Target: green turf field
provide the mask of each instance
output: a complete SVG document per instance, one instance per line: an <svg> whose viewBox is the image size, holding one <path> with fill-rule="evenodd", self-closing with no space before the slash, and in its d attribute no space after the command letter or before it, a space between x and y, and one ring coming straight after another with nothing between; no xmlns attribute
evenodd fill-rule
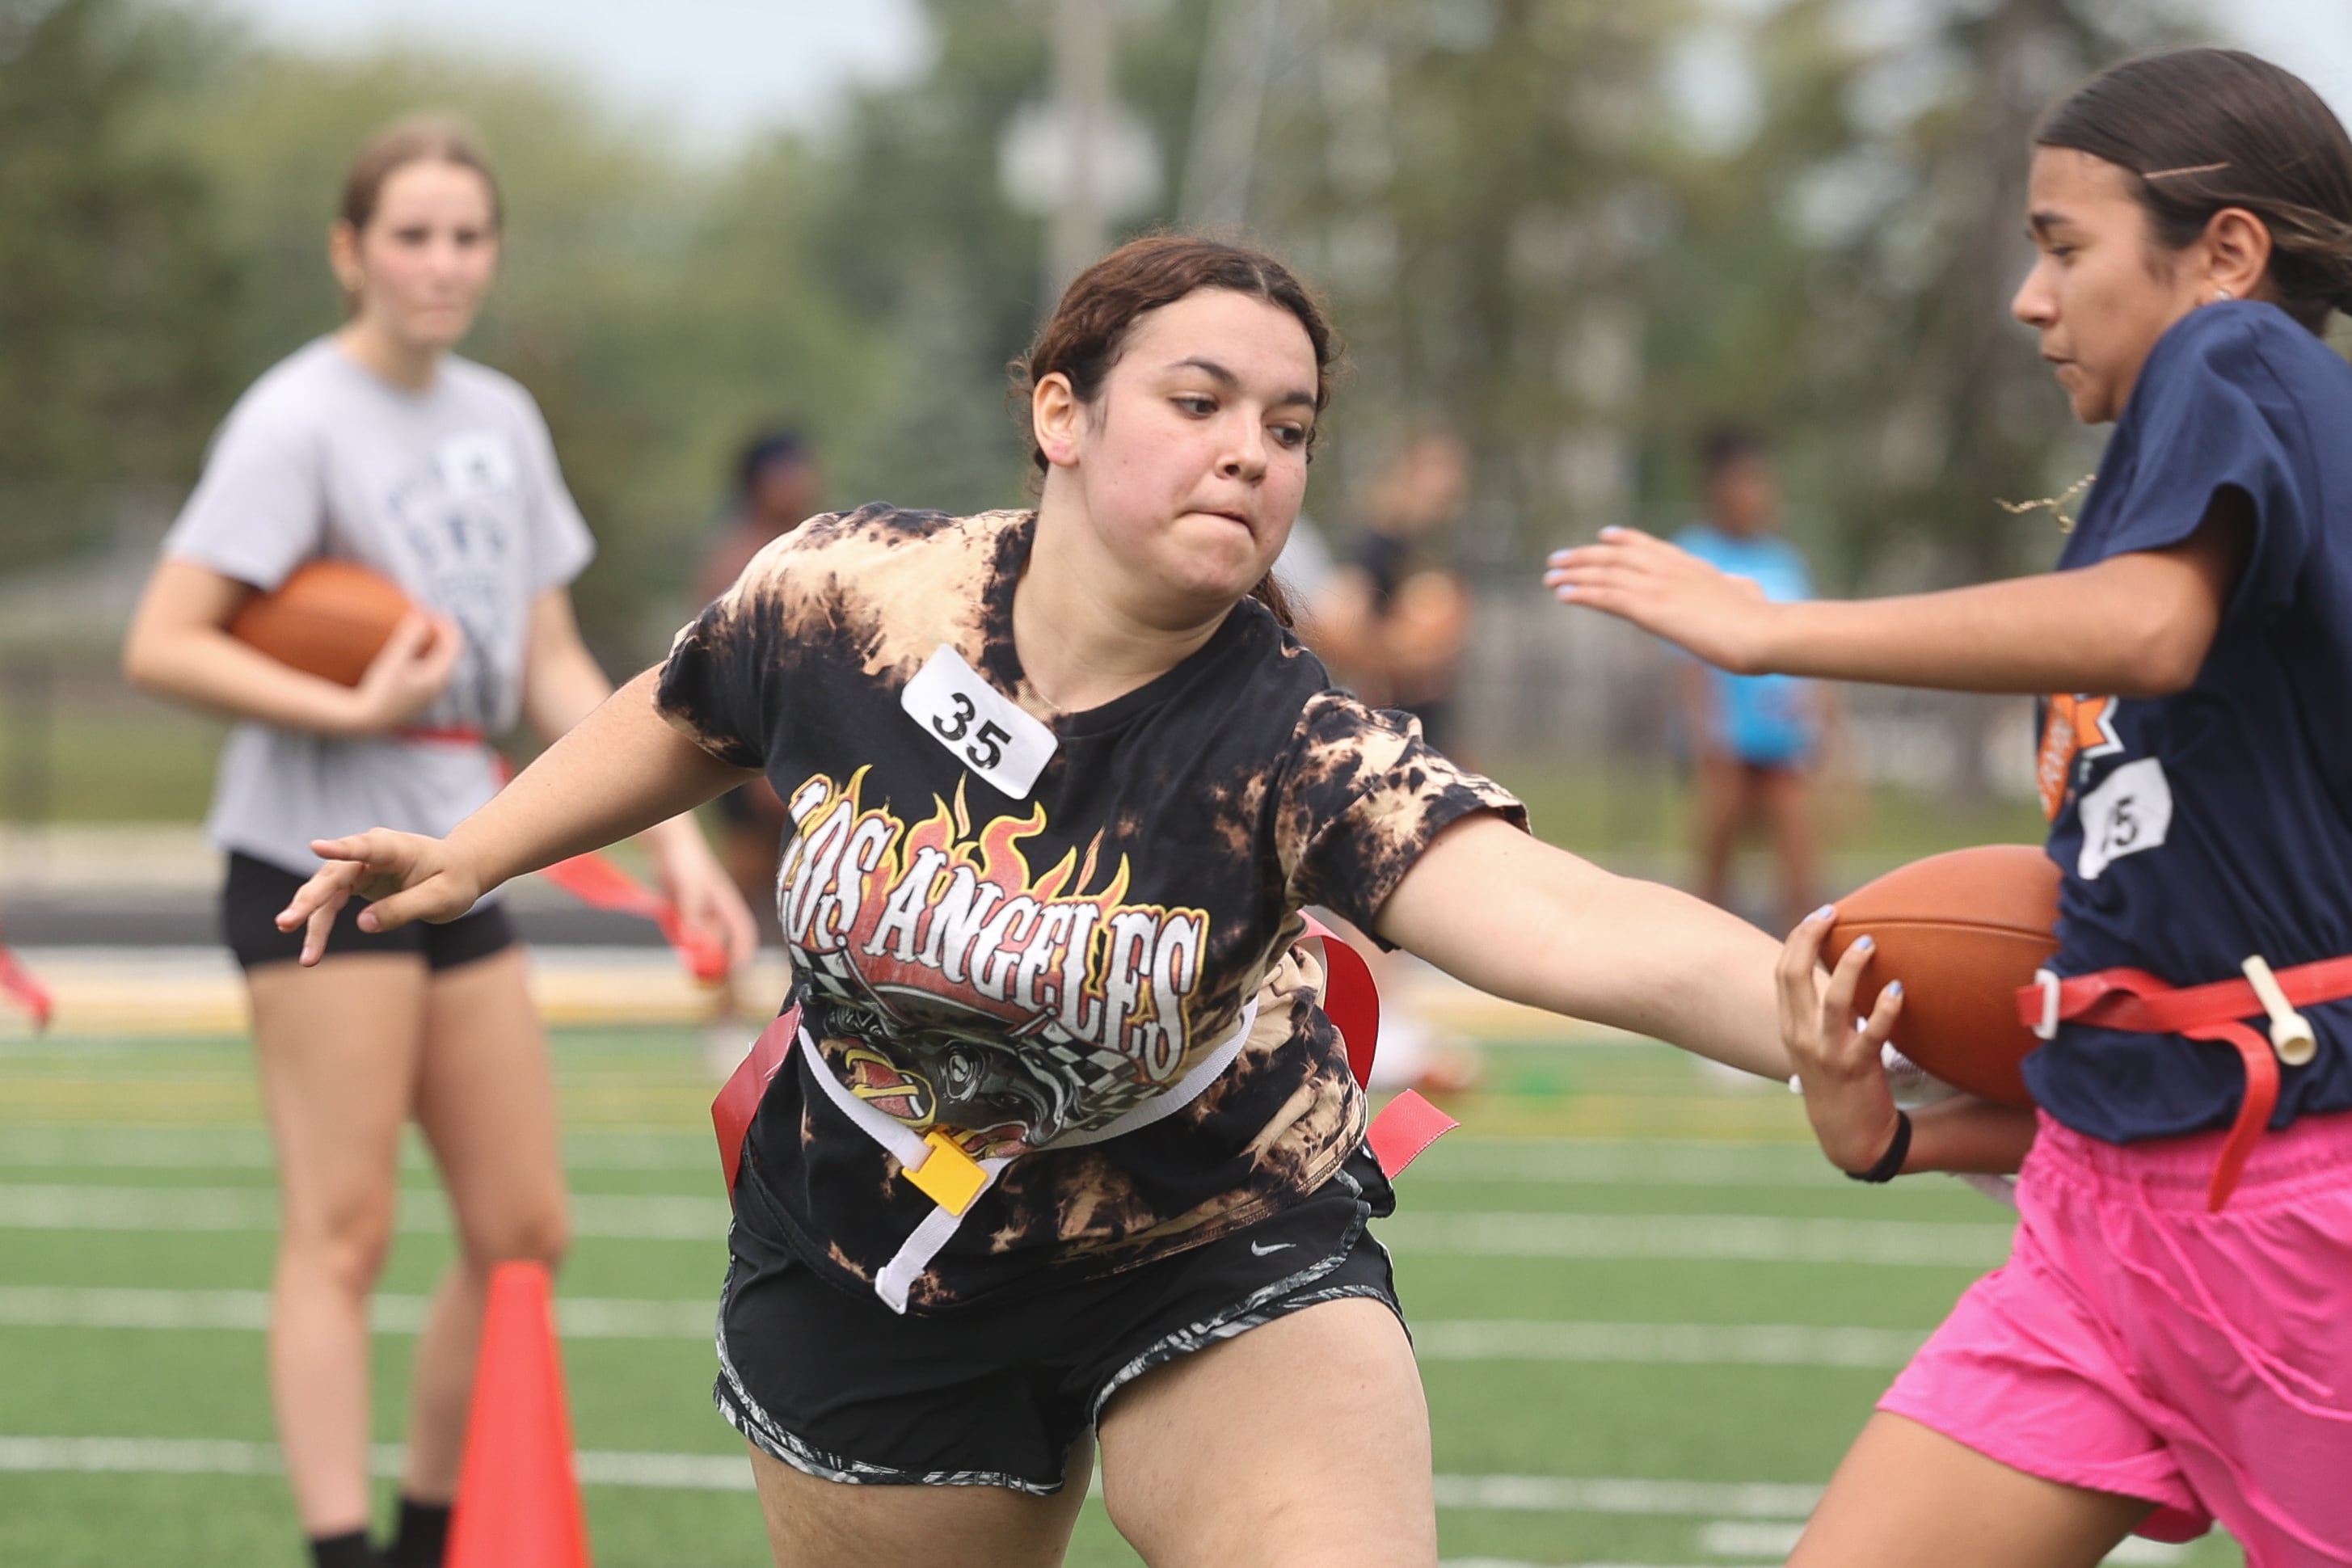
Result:
<svg viewBox="0 0 2352 1568"><path fill-rule="evenodd" d="M1938 1177L1864 1191L1831 1173L1804 1142L1799 1106L1778 1089L1734 1088L1657 1047L1517 1045L1489 1052L1491 1092L1454 1107L1466 1123L1402 1179L1402 1212L1385 1227L1417 1331L1435 1425L1443 1551L1448 1563L1762 1564L1780 1560L1811 1500L1896 1365L1978 1269L2001 1256L2005 1211ZM243 1046L236 1041L0 1041L0 1564L58 1568L168 1562L179 1568L296 1568L301 1560L271 1444L259 1333L271 1247L272 1181ZM724 1257L721 1199L695 1052L684 1037L582 1031L558 1040L579 1237L562 1284L572 1405L597 1563L605 1568L766 1563L741 1449L710 1408L709 1321ZM409 1325L449 1245L426 1168L411 1157L401 1235L379 1308L379 1375L390 1388L404 1378ZM1136 1562L1091 1503L1069 1561L1093 1566ZM2218 1536L2188 1550L2129 1545L2111 1562L2206 1565L2239 1561ZM399 1440L397 1398L380 1401L379 1439Z"/></svg>

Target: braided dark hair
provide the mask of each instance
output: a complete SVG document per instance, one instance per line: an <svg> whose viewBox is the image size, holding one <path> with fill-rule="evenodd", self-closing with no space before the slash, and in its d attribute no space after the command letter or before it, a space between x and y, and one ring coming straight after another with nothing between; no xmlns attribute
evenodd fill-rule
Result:
<svg viewBox="0 0 2352 1568"><path fill-rule="evenodd" d="M2268 276L2282 308L2309 331L2323 332L2330 310L2352 313L2352 137L2317 93L2294 75L2255 56L2231 49L2197 47L2143 56L2115 66L2084 83L2052 111L2035 135L2036 144L2086 153L2130 172L2158 242L2176 251L2197 240L2216 213L2231 206L2250 212L2266 225L2273 245Z"/></svg>

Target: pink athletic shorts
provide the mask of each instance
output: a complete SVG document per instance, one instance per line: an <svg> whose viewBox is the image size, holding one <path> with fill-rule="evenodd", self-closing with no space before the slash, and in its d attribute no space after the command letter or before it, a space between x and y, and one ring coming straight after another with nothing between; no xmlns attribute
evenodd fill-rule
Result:
<svg viewBox="0 0 2352 1568"><path fill-rule="evenodd" d="M2219 1519L2246 1551L2251 1568L2352 1563L2352 1114L2308 1118L2259 1141L2235 1193L2221 1215L2205 1213L2207 1183L2222 1132L2117 1146L2069 1131L2044 1114L2017 1188L2021 1217L2011 1261L1971 1287L1879 1405L2025 1473L2159 1504L2138 1532L2165 1542L2194 1539Z"/></svg>

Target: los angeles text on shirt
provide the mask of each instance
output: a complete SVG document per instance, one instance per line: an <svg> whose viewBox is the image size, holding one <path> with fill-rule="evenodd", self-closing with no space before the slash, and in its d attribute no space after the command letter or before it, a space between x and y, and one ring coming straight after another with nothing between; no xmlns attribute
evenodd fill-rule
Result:
<svg viewBox="0 0 2352 1568"><path fill-rule="evenodd" d="M1095 1121L1118 1113L1176 1079L1192 1040L1187 1004L1198 989L1211 921L1203 910L1125 902L1131 870L1124 855L1108 873L1098 863L1100 836L1039 872L1021 848L1048 826L1045 806L985 822L975 835L961 789L953 805L934 796L934 813L910 826L887 809L862 805L863 767L843 784L818 773L793 792L786 803L796 827L780 873L781 911L793 948L856 981L875 1012L891 1024L938 1026L942 1014L961 1011L1002 1049L1033 1043L1061 1047L1051 1058L1091 1069L1077 1089ZM861 1075L852 1089L897 1118L928 1127L947 1100L968 1100L982 1072L973 1059L992 1042L975 1037L942 1064L954 1077L946 1095L919 1069ZM975 1131L971 1152L1012 1155L1031 1146L1018 1123ZM1030 1133L1043 1142L1064 1125L1068 1105L1043 1095Z"/></svg>

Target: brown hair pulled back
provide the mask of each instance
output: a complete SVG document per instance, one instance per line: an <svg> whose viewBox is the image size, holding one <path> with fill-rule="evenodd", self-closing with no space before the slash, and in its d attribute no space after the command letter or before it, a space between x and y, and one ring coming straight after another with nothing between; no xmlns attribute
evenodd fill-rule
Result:
<svg viewBox="0 0 2352 1568"><path fill-rule="evenodd" d="M385 181L400 168L421 162L444 163L472 170L481 178L489 195L493 226L502 225L503 208L499 184L475 136L464 123L449 116L424 115L404 119L378 131L362 145L347 171L338 216L356 231L364 230L374 216Z"/></svg>
<svg viewBox="0 0 2352 1568"><path fill-rule="evenodd" d="M2273 247L2268 274L2281 307L2307 330L2322 332L2330 309L2352 312L2352 138L2318 94L2294 74L2242 50L2200 47L2148 55L2121 63L2093 78L2054 108L2035 134L2036 144L2086 153L2129 171L2158 241L2173 251L2193 243L2217 212L2233 207L2251 212L2269 228Z"/></svg>
<svg viewBox="0 0 2352 1568"><path fill-rule="evenodd" d="M1261 251L1220 240L1187 235L1157 235L1130 241L1087 268L1072 281L1026 353L1010 364L1013 395L1025 419L1031 394L1045 376L1065 374L1079 402L1091 406L1100 396L1105 378L1118 360L1139 317L1203 289L1224 289L1266 301L1291 312L1307 334L1317 361L1316 405L1318 413L1328 405L1340 348L1321 308L1307 287L1283 264ZM1286 628L1295 621L1282 586L1269 572L1251 591ZM1042 473L1049 466L1032 432L1032 459Z"/></svg>

